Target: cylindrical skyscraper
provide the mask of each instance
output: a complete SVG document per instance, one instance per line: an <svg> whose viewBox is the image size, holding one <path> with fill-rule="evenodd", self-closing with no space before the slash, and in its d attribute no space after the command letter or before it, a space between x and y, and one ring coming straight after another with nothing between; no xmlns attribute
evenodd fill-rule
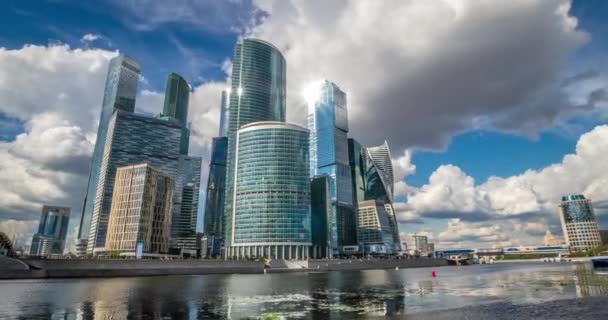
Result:
<svg viewBox="0 0 608 320"><path fill-rule="evenodd" d="M568 195L562 197L562 201L559 206L560 210L560 218L566 242L570 247L571 251L585 251L600 246L602 243L591 201L582 195Z"/></svg>
<svg viewBox="0 0 608 320"><path fill-rule="evenodd" d="M232 225L234 193L233 182L235 161L236 139L236 132L244 125L255 122L264 121L277 121L284 122L286 117L285 111L286 105L286 62L280 51L271 44L257 39L242 39L236 44L233 57L232 82L230 93L227 135L228 139L226 177L226 185L224 231L225 246L230 248L232 239L232 228L228 227Z"/></svg>
<svg viewBox="0 0 608 320"><path fill-rule="evenodd" d="M241 258L246 257L270 257L276 259L304 259L308 257L311 243L310 188L309 174L308 139L309 131L296 125L279 122L258 122L243 126L236 134L236 145L235 170L232 178L232 204L230 212L230 222L227 226L230 231L231 238L227 239L227 257Z"/></svg>

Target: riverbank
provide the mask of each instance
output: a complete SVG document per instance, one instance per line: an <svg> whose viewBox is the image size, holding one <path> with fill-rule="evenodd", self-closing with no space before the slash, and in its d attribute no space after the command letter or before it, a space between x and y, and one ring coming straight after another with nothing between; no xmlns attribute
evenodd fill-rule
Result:
<svg viewBox="0 0 608 320"><path fill-rule="evenodd" d="M257 261L184 260L117 260L41 259L31 259L19 260L7 258L0 258L0 279L33 279L56 278L121 277L159 276L176 275L234 274L250 274L290 272L329 271L362 270L431 267L435 267L447 265L447 261L443 259L429 259L375 260L354 259L350 260L319 260L297 261L272 260L269 269L263 262Z"/></svg>

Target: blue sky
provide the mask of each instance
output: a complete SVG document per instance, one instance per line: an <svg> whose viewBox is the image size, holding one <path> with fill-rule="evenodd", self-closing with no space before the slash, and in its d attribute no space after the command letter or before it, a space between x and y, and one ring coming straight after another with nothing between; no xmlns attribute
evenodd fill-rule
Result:
<svg viewBox="0 0 608 320"><path fill-rule="evenodd" d="M606 68L608 3L600 0L572 1L569 16L578 18L576 30L539 33L536 41L520 48L518 43L528 41L524 35L509 42L516 21L531 22L550 16L556 10L549 1L538 1L538 5L502 5L476 8L471 3L464 7L471 12L461 15L472 23L457 21L446 31L425 26L412 28L382 18L383 5L363 10L367 13L342 34L361 28L343 47L359 48L357 38L367 36L367 18L380 34L391 34L391 29L419 31L408 35L399 51L410 54L406 60L398 61L389 40L364 48L372 54L369 60L359 51L350 51L356 65L366 71L365 63L377 63L386 73L357 73L357 68L344 67L342 59L335 59L334 52L318 45L344 40L337 36L317 42L316 37L331 36L316 28L336 23L329 13L356 12L357 6L319 3L298 6L287 1L270 7L258 7L257 3L249 1L178 2L172 7L160 2L133 2L111 1L90 2L57 0L53 1L3 1L0 9L0 47L19 54L24 45L48 46L67 43L69 50L95 50L100 53L120 51L136 58L142 66L141 91L149 91L138 100L139 109L151 112L160 106L166 75L172 71L182 75L199 91L203 107L196 106L199 117L190 119L201 134L194 149L205 157L213 128L218 120L213 118L220 98L205 94L213 81L220 88L224 83L234 42L245 34L263 37L283 48L290 66L288 96L296 97L298 85L312 77L321 76L341 80L338 84L352 97L352 134L367 144L378 144L387 137L397 160L406 148L414 151L409 163L416 166L415 173L406 175L405 182L416 194L423 194L430 177L443 165L452 164L480 185L493 176L507 179L530 170L539 171L553 163L561 163L565 155L574 153L580 136L606 121L597 107L592 112L572 111L572 106L561 108L546 106L545 100L556 105L562 103L560 93L569 88L570 99L591 97L590 90L601 88ZM514 92L510 94L497 94L488 87L488 93L477 96L466 85L446 95L447 102L424 94L409 101L397 91L418 93L417 87L378 89L373 82L402 83L406 87L413 82L405 74L423 73L411 77L434 84L439 82L433 75L438 67L428 67L430 60L466 80L469 75L459 75L458 65L467 65L467 55L458 56L462 48L454 48L453 53L440 44L444 32L452 39L476 39L486 37L469 27L487 24L496 26L498 37L477 44L472 40L468 47L488 51L488 60L509 66L509 56L497 56L501 52L509 52L531 58L532 62L520 72L504 77L482 73L470 81L495 82ZM430 229L435 236L446 230L449 220L459 216L447 214L450 218L436 218L436 211L449 212L446 208L428 210L430 217L411 202L404 210L402 231L411 232ZM31 137L35 117L7 109L0 109L0 140L15 150L16 135L24 133ZM431 4L426 8L402 8L416 17L441 17L445 10L437 4ZM541 51L548 55L561 50L565 53L546 59L557 61L538 68L538 74L550 69L545 76L525 74L525 69L545 63L534 54ZM410 107L420 100L430 99L429 106L437 106L437 123L425 112L429 107ZM392 118L381 116L399 110L405 113L393 115L396 124L385 127L386 132L368 129ZM563 90L565 79L587 73L594 84L580 81ZM304 115L291 97L290 120L300 122ZM375 102L391 111L370 113L363 110ZM554 215L538 221L556 231ZM394 65L374 60L374 55L396 60ZM400 117L421 120L408 122L398 125ZM530 28L553 28L550 22ZM529 89L519 88L518 83L530 82ZM95 132L91 128L81 126L84 132ZM547 48L538 48L546 38ZM419 56L421 48L431 51ZM95 40L83 40L89 33ZM320 55L318 61L313 55L317 49ZM395 65L407 68L399 72ZM582 40L584 31L590 39ZM450 86L459 87L456 82L452 80ZM404 192L399 199L408 199ZM516 64L506 69L518 69ZM541 206L549 205L538 199ZM425 35L417 40L416 34ZM496 22L488 21L491 15Z"/></svg>

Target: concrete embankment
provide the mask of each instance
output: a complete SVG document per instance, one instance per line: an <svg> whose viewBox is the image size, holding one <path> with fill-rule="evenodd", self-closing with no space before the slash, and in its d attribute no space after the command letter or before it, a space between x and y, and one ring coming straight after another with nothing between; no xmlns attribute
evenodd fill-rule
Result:
<svg viewBox="0 0 608 320"><path fill-rule="evenodd" d="M210 274L245 273L264 273L264 263L255 261L221 261L199 260L99 260L57 259L30 259L22 260L3 258L0 261L0 279L25 279L58 278L101 277L121 277ZM314 260L293 262L280 260L271 262L269 273L278 272L335 271L406 268L447 266L446 259L420 259L390 260L361 260L357 259L347 260Z"/></svg>

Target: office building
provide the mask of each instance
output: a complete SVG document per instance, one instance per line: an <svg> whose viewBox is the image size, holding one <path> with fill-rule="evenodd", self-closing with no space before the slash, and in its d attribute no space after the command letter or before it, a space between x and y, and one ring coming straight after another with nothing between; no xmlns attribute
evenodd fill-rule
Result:
<svg viewBox="0 0 608 320"><path fill-rule="evenodd" d="M286 62L280 51L271 44L257 39L242 39L236 44L232 61L232 83L229 98L229 111L227 135L228 139L226 177L226 187L224 211L224 225L230 226L234 224L232 220L234 197L233 180L235 168L236 136L237 130L247 124L262 121L285 121L286 97ZM224 240L227 246L231 246L232 237L232 228L224 228Z"/></svg>
<svg viewBox="0 0 608 320"><path fill-rule="evenodd" d="M175 121L182 126L182 135L180 143L180 153L184 155L188 155L190 132L187 121L189 101L190 87L186 80L176 73L170 73L167 77L163 111L159 116L159 118L170 121Z"/></svg>
<svg viewBox="0 0 608 320"><path fill-rule="evenodd" d="M357 227L357 233L358 242L366 253L383 253L394 254L401 250L398 226L398 222L394 212L392 194L394 186L392 162L387 142L380 146L367 148L362 146L354 139L349 139L348 143L349 161L352 178L352 193L357 204L359 215L363 213L368 214L385 215L387 219L376 217L382 223L386 223L386 230L390 230L392 235L392 240L388 241L386 237L382 238L385 242L383 247L376 244L372 246L366 246L368 239L366 227L362 222L365 217L358 216L359 225ZM374 252L375 249L382 250L386 247L386 252ZM375 205L373 206L368 201L375 201ZM381 203L384 209L379 208ZM375 211L370 208L376 207Z"/></svg>
<svg viewBox="0 0 608 320"><path fill-rule="evenodd" d="M231 216L227 227L230 237L226 239L227 257L239 258L252 257L270 257L276 259L304 259L308 257L311 245L310 187L308 152L308 130L299 126L282 122L258 122L242 126L236 135L235 169L231 189L233 193L232 197Z"/></svg>
<svg viewBox="0 0 608 320"><path fill-rule="evenodd" d="M138 82L140 73L140 67L137 61L127 56L121 54L110 61L105 86L100 118L94 151L90 166L89 178L83 206L83 210L78 233L78 239L84 240L88 239L90 227L92 219L99 178L108 128L110 120L115 110L119 110L132 113L134 110Z"/></svg>
<svg viewBox="0 0 608 320"><path fill-rule="evenodd" d="M173 252L182 256L187 256L192 257L197 256L200 243L196 238L196 231L198 211L202 158L180 155L178 162L178 170L175 182L175 187L173 205L174 209L172 214L171 229L171 247Z"/></svg>
<svg viewBox="0 0 608 320"><path fill-rule="evenodd" d="M331 241L332 237L331 233L332 231L330 223L331 222L332 206L330 184L330 178L326 175L322 175L313 178L311 182L311 233L312 245L310 257L314 258L332 258L333 256Z"/></svg>
<svg viewBox="0 0 608 320"><path fill-rule="evenodd" d="M209 255L213 257L219 255L223 242L222 238L224 225L224 209L226 177L227 137L217 137L212 139L212 149L211 160L209 166L209 172L205 205L204 228L207 239Z"/></svg>
<svg viewBox="0 0 608 320"><path fill-rule="evenodd" d="M394 238L392 221L394 218L391 211L391 206L380 200L367 200L358 202L358 225L357 234L358 240L361 245L362 254L397 254L400 248L399 241Z"/></svg>
<svg viewBox="0 0 608 320"><path fill-rule="evenodd" d="M608 244L608 230L599 230L601 241L602 239L602 244Z"/></svg>
<svg viewBox="0 0 608 320"><path fill-rule="evenodd" d="M572 251L585 251L599 246L602 244L591 200L587 199L582 195L568 195L562 197L562 201L559 206L560 210L560 217L565 240L567 245L569 245Z"/></svg>
<svg viewBox="0 0 608 320"><path fill-rule="evenodd" d="M142 164L132 165L117 168L112 196L112 201L105 246L106 252L117 252L121 255L132 256L137 255L138 243L141 247L141 253L148 255L167 253L169 248L173 191L175 187L175 181L171 176L146 163Z"/></svg>
<svg viewBox="0 0 608 320"><path fill-rule="evenodd" d="M119 167L141 163L147 163L170 175L177 181L181 164L180 143L182 128L180 124L172 121L167 121L117 110L113 115L108 126L108 135L103 154L103 158L95 201L94 211L87 246L87 253L94 253L96 249L104 251L108 221L112 200L116 170ZM173 193L173 215L179 215L181 210L181 181L175 183L177 189Z"/></svg>
<svg viewBox="0 0 608 320"><path fill-rule="evenodd" d="M56 254L61 255L64 251L70 213L71 208L67 207L51 206L43 205L38 231L34 234L30 250L30 255L35 256L46 256Z"/></svg>
<svg viewBox="0 0 608 320"><path fill-rule="evenodd" d="M222 90L221 97L220 119L219 132L219 137L226 137L228 130L229 119L230 105L230 89L225 89L227 90Z"/></svg>
<svg viewBox="0 0 608 320"><path fill-rule="evenodd" d="M330 225L332 229L331 237L332 252L336 255L340 253L355 253L350 250L357 245L356 234L356 209L353 200L351 170L349 166L347 132L348 134L348 119L346 94L334 83L325 80L310 85L306 90L306 99L308 103L308 109L307 126L310 131L310 176L326 175L329 177L332 206Z"/></svg>

